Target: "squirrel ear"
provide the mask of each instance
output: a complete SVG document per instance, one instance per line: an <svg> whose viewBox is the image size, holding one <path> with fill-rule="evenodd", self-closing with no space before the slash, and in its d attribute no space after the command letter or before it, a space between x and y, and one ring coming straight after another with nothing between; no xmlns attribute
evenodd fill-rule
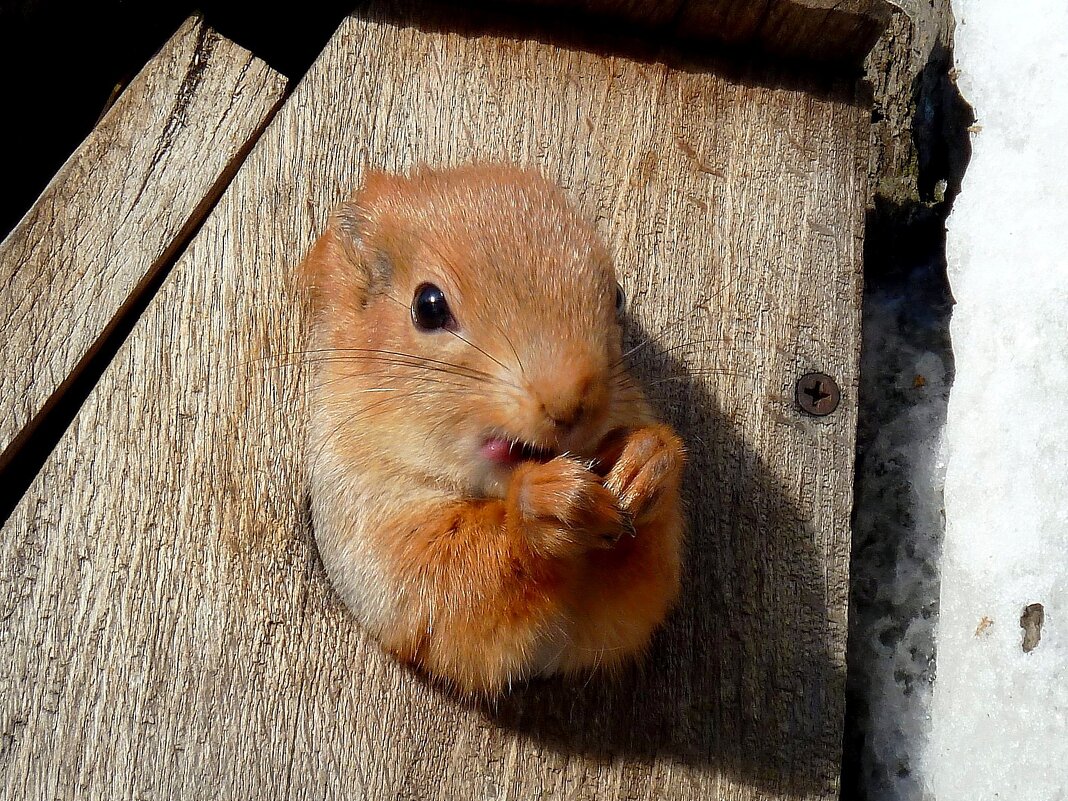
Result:
<svg viewBox="0 0 1068 801"><path fill-rule="evenodd" d="M371 216L364 201L368 194L369 182L355 197L341 204L331 215L325 231L309 252L298 270L301 285L308 293L313 311L321 310L331 295L344 292L361 307L366 307L372 296L385 291L392 276L392 266L388 254L370 243Z"/></svg>

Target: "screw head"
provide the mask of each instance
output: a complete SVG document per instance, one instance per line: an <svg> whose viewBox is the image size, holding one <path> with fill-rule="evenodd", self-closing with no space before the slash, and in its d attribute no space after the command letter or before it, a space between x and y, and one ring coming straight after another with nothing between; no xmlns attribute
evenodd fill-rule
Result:
<svg viewBox="0 0 1068 801"><path fill-rule="evenodd" d="M823 373L815 372L803 375L797 382L795 393L796 402L799 408L806 413L815 416L826 416L835 411L839 404L841 395L837 383L829 376Z"/></svg>

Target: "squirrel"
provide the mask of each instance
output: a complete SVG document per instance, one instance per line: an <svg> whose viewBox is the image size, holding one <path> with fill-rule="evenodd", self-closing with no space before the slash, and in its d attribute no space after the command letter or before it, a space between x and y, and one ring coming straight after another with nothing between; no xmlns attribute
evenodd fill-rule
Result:
<svg viewBox="0 0 1068 801"><path fill-rule="evenodd" d="M615 671L641 655L679 596L684 527L679 485L686 454L679 436L656 417L627 367L622 320L625 300L605 244L558 187L532 169L496 164L476 164L450 169L419 168L404 176L371 171L356 194L339 206L298 269L308 306L312 407L308 448L312 525L326 575L365 630L396 658L464 693L494 696L533 676Z"/></svg>

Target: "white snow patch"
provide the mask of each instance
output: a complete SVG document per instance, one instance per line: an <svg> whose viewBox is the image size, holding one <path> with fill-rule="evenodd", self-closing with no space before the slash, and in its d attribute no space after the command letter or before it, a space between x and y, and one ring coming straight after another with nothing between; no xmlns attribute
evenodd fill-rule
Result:
<svg viewBox="0 0 1068 801"><path fill-rule="evenodd" d="M979 128L972 137L972 156L948 225L947 257L956 305L951 325L956 367L946 426L945 530L932 725L923 771L936 801L1051 801L1068 798L1068 503L1068 203L1068 4L1063 0L955 0L957 64L961 93L974 107ZM1022 650L1021 612L1031 603L1041 603L1046 611L1039 644L1029 654Z"/></svg>

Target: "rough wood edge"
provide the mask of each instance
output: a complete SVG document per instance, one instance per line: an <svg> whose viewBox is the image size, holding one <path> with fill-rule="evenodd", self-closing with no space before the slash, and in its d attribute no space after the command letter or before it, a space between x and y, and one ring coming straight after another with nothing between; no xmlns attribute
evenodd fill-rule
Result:
<svg viewBox="0 0 1068 801"><path fill-rule="evenodd" d="M0 526L6 521L77 413L82 404L186 247L193 239L244 161L288 95L287 78L275 72L279 87L278 96L242 145L238 148L159 256L150 263L143 274L81 357L36 413L20 429L0 454ZM207 26L202 17L194 14L183 22L108 107L87 137L71 154L41 192L40 196L4 239L0 247L16 236L39 202L48 197L76 164L88 139L118 111L118 101L176 38L197 27L219 40L224 38Z"/></svg>
<svg viewBox="0 0 1068 801"><path fill-rule="evenodd" d="M889 0L745 0L550 0L505 0L509 3L576 13L602 19L613 18L631 26L641 26L641 36L653 34L696 43L713 43L754 50L771 56L856 67L862 62L888 24L894 7Z"/></svg>

